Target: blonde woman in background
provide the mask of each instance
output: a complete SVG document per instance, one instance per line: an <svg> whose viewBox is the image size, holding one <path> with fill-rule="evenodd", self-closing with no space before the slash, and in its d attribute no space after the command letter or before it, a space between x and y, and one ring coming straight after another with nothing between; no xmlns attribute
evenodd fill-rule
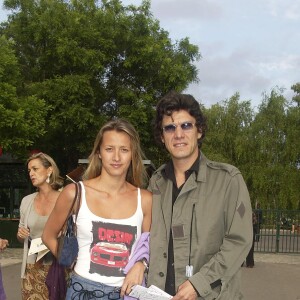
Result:
<svg viewBox="0 0 300 300"><path fill-rule="evenodd" d="M28 173L33 186L38 190L34 193L23 198L20 207L20 217L19 226L17 234L17 238L20 243L24 243L23 260L21 270L21 292L23 300L31 299L48 300L48 290L45 282L48 271L52 263L53 255L49 252L36 262L37 254L28 255L28 251L32 240L41 237L46 222L54 206L59 195L59 190L63 185L63 180L59 174L59 170L54 160L48 155L44 153L38 153L32 155L27 161Z"/></svg>

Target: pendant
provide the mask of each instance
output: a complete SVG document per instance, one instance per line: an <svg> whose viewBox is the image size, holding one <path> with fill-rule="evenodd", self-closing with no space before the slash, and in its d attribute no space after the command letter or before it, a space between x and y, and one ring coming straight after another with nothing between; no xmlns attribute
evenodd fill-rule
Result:
<svg viewBox="0 0 300 300"><path fill-rule="evenodd" d="M193 265L187 265L186 268L186 277L189 278L192 276L193 276Z"/></svg>

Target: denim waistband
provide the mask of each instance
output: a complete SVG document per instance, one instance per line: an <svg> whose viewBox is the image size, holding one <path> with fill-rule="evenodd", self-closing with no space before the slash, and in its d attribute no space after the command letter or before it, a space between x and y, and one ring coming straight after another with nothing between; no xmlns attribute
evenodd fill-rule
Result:
<svg viewBox="0 0 300 300"><path fill-rule="evenodd" d="M68 288L67 293L66 300L90 300L94 299L96 300L100 299L105 300L115 300L124 299L120 297L120 287L109 286L102 283L96 282L83 277L75 273L73 273L70 278L68 282Z"/></svg>

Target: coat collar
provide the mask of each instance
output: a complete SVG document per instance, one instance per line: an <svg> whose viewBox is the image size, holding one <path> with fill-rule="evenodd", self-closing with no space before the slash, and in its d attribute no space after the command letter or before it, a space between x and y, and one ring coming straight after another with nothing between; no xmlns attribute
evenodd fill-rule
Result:
<svg viewBox="0 0 300 300"><path fill-rule="evenodd" d="M202 152L200 152L200 160L199 167L196 178L196 181L202 182L206 182L206 179L207 167L210 162ZM166 186L166 181L162 173L165 169L167 165L168 164L163 164L162 166L157 169L155 173L158 175L157 186L160 192L164 194ZM192 183L190 179L184 184L192 187L190 188L194 188L194 186L193 181L197 186L197 183L195 183L195 176L193 173L194 176L189 176L193 178Z"/></svg>
<svg viewBox="0 0 300 300"><path fill-rule="evenodd" d="M170 228L171 224L171 220L172 202L172 192L173 184L171 180L167 180L162 174L162 170L167 166L164 164L155 172L157 176L156 185L158 191L161 196L161 204L163 216L166 228ZM206 178L207 166L209 164L209 160L205 157L203 153L201 153L199 168L198 172L190 175L183 187L178 197L188 192L197 188L199 184L206 182ZM203 186L200 191L200 196L204 196L205 192L205 185L201 185ZM166 232L167 236L169 236L169 232ZM193 200L197 202L197 199Z"/></svg>

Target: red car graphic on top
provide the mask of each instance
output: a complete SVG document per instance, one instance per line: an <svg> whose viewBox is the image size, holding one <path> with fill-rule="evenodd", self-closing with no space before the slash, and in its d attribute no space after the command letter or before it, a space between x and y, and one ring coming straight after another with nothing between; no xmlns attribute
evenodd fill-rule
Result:
<svg viewBox="0 0 300 300"><path fill-rule="evenodd" d="M101 242L96 243L91 250L91 261L95 264L102 265L110 267L122 269L127 265L129 258L129 251L127 247L124 243L117 243Z"/></svg>

